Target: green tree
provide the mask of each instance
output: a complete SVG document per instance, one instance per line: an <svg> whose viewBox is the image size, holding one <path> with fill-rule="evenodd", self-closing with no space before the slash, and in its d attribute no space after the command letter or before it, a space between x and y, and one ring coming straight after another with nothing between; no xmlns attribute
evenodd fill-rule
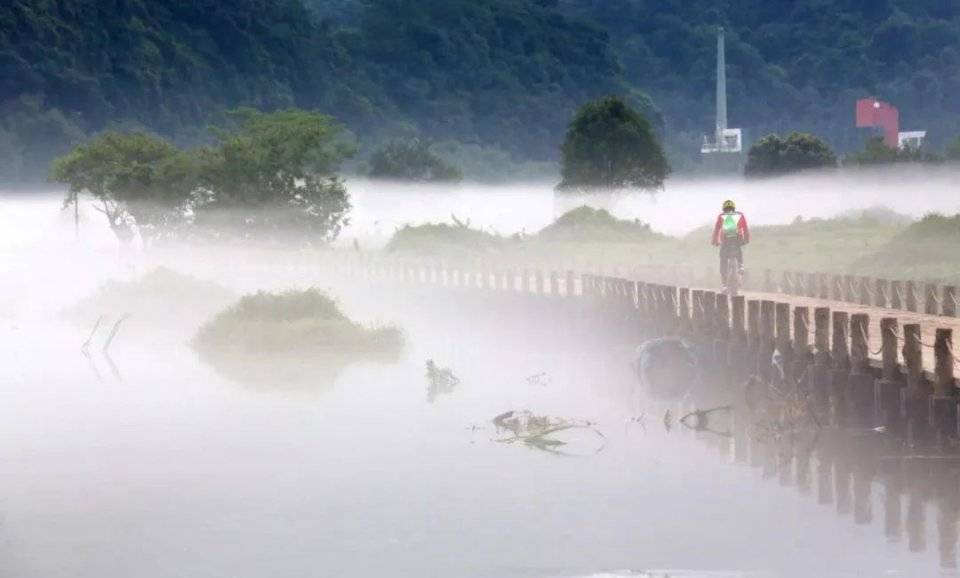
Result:
<svg viewBox="0 0 960 578"><path fill-rule="evenodd" d="M960 136L958 136L949 144L946 150L945 154L945 158L949 161L953 162L960 161Z"/></svg>
<svg viewBox="0 0 960 578"><path fill-rule="evenodd" d="M844 160L844 164L866 166L910 162L933 163L942 162L942 158L922 148L917 149L911 148L891 148L885 144L883 137L875 136L867 139L863 150L846 156ZM948 157L950 152L948 148Z"/></svg>
<svg viewBox="0 0 960 578"><path fill-rule="evenodd" d="M459 182L462 178L462 173L458 168L446 162L431 151L431 143L424 139L414 138L405 140L395 139L375 151L370 160L369 176L378 179L395 179L405 181L436 182Z"/></svg>
<svg viewBox="0 0 960 578"><path fill-rule="evenodd" d="M111 228L119 240L125 243L131 241L138 230L144 243L148 244L166 229L182 221L196 185L196 174L191 157L167 141L145 133L130 134L107 132L88 142L81 144L68 154L54 161L50 175L52 181L69 185L67 203L76 203L81 193L91 194L97 201L99 210L105 214Z"/></svg>
<svg viewBox="0 0 960 578"><path fill-rule="evenodd" d="M753 145L749 151L745 172L747 176L769 176L786 174L802 170L837 166L837 157L826 143L814 135L803 133L792 133L785 138L775 134L768 135Z"/></svg>
<svg viewBox="0 0 960 578"><path fill-rule="evenodd" d="M239 109L231 113L232 128L214 131L219 144L201 151L201 182L207 196L197 208L197 224L222 233L236 233L249 238L279 238L296 236L313 241L325 242L335 239L346 222L350 204L345 186L337 174L341 162L356 151L344 136L342 127L327 115L295 109L264 113L250 109Z"/></svg>
<svg viewBox="0 0 960 578"><path fill-rule="evenodd" d="M647 119L627 105L621 97L610 96L589 102L581 107L570 124L562 148L561 182L557 190L638 188L643 189L660 189L670 169L658 139Z"/></svg>

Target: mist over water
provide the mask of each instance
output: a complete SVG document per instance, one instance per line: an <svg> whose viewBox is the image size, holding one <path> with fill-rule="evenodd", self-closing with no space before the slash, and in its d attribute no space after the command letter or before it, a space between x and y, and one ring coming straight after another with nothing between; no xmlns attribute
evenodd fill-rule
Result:
<svg viewBox="0 0 960 578"><path fill-rule="evenodd" d="M663 191L654 194L572 195L554 195L553 183L490 186L467 183L455 186L398 184L352 179L348 185L355 207L342 239L366 238L376 245L384 243L398 226L430 222L451 222L451 213L462 220L470 219L472 225L507 235L521 232L534 233L567 211L585 203L608 210L620 218L637 218L650 224L654 230L671 235L683 235L699 227L711 224L724 199L733 198L749 217L751 224L787 224L799 216L806 218L829 218L844 212L876 206L885 206L916 219L929 212L956 213L960 208L956 187L960 168L949 166L906 166L862 170L850 169L769 179L746 180L740 177L700 179L678 177L668 180Z"/></svg>
<svg viewBox="0 0 960 578"><path fill-rule="evenodd" d="M27 578L338 576L558 577L620 575L660 568L674 576L934 576L941 573L936 510L931 496L916 499L910 541L921 531L926 547L910 553L906 536L891 541L881 520L886 492L876 477L858 490L873 512L873 523L858 524L835 509L732 460L730 441L665 430L658 421L664 406L637 396L629 365L633 344L595 342L562 324L545 323L536 307L514 309L488 301L392 287L331 275L310 255L201 246L159 250L121 249L93 206L82 206L79 238L59 195L0 195L0 452L6 464L0 486L0 576ZM399 359L348 364L313 384L263 384L203 362L187 343L206 318L152 320L136 311L103 311L105 315L131 314L106 359L96 346L90 360L79 352L94 319L75 324L58 315L111 279L134 279L161 264L238 293L319 285L338 299L349 317L365 323L391 323L403 328L408 343ZM956 174L946 169L929 173L817 176L757 182L675 180L659 195L591 199L622 217L637 217L663 232L680 235L711 220L722 198L734 197L755 224L790 222L796 215L824 217L880 203L916 217L933 210L956 212L959 201L950 185ZM350 181L355 211L341 242L360 237L364 249L382 244L398 225L460 218L504 234L536 231L582 199L555 199L550 185L432 188ZM493 442L488 420L504 411L527 408L543 414L594 420L606 437L603 452L582 457L563 457ZM430 403L423 368L427 358L454 370L462 383ZM647 412L646 431L627 420ZM540 372L550 376L548 386L527 381ZM837 500L855 490L836 481Z"/></svg>

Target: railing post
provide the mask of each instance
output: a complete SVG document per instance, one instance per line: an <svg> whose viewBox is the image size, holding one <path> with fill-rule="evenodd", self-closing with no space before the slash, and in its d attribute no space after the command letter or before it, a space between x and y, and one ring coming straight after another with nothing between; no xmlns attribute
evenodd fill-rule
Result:
<svg viewBox="0 0 960 578"><path fill-rule="evenodd" d="M875 380L870 370L869 350L869 316L865 314L853 314L850 319L851 359L851 370L847 390L848 394L847 399L850 414L856 424L861 426L869 424L875 413L874 408L874 384Z"/></svg>
<svg viewBox="0 0 960 578"><path fill-rule="evenodd" d="M681 336L682 335L690 337L693 331L691 313L691 290L686 287L680 287L679 292L678 317Z"/></svg>
<svg viewBox="0 0 960 578"><path fill-rule="evenodd" d="M901 390L901 407L902 415L907 421L907 445L914 445L923 441L926 433L929 413L929 405L928 400L930 389L923 375L921 331L921 324L905 324L903 328L904 336L903 357L907 372L907 387Z"/></svg>
<svg viewBox="0 0 960 578"><path fill-rule="evenodd" d="M787 303L775 303L775 311L776 349L780 354L780 369L783 373L784 379L792 379L791 373L793 366L794 355L790 330L791 324L791 318L790 305Z"/></svg>
<svg viewBox="0 0 960 578"><path fill-rule="evenodd" d="M732 299L731 306L731 331L732 337L728 351L728 367L729 365L733 379L745 379L749 373L747 361L748 344L746 326L745 327L746 302L744 296L737 296Z"/></svg>
<svg viewBox="0 0 960 578"><path fill-rule="evenodd" d="M842 276L838 275L830 275L831 283L831 296L832 300L840 302L844 300Z"/></svg>
<svg viewBox="0 0 960 578"><path fill-rule="evenodd" d="M871 294L871 279L867 277L860 277L860 304L868 306L872 304L873 300Z"/></svg>
<svg viewBox="0 0 960 578"><path fill-rule="evenodd" d="M906 310L912 312L917 312L918 310L916 286L914 281L909 280L904 282L905 302Z"/></svg>
<svg viewBox="0 0 960 578"><path fill-rule="evenodd" d="M724 292L715 293L715 301L713 309L714 315L714 319L713 323L714 329L713 355L720 370L720 375L724 382L729 378L729 360L728 355L730 334L729 298Z"/></svg>
<svg viewBox="0 0 960 578"><path fill-rule="evenodd" d="M834 402L835 418L842 420L847 412L844 401L844 395L850 370L849 346L847 337L849 328L849 313L842 311L833 311L833 325L831 351L833 366L830 376L830 389Z"/></svg>
<svg viewBox="0 0 960 578"><path fill-rule="evenodd" d="M760 347L757 367L761 375L765 377L768 381L772 381L774 377L773 372L773 354L776 346L775 342L776 332L776 316L775 318L776 305L774 301L764 300L760 306L760 329L761 347Z"/></svg>
<svg viewBox="0 0 960 578"><path fill-rule="evenodd" d="M808 307L802 306L800 307L795 307L793 313L793 361L791 369L791 373L794 381L800 384L801 377L807 369L812 361L809 340L809 335L810 311Z"/></svg>
<svg viewBox="0 0 960 578"><path fill-rule="evenodd" d="M853 281L854 277L851 275L845 275L842 277L844 288L844 301L848 303L857 303L857 298Z"/></svg>
<svg viewBox="0 0 960 578"><path fill-rule="evenodd" d="M957 315L956 287L951 285L945 285L942 289L942 297L941 312L943 316L952 317L956 317Z"/></svg>
<svg viewBox="0 0 960 578"><path fill-rule="evenodd" d="M814 312L814 341L815 345L814 362L808 375L809 388L812 392L815 407L822 414L827 411L829 402L829 374L831 362L830 345L830 321L831 310L826 307L817 307Z"/></svg>
<svg viewBox="0 0 960 578"><path fill-rule="evenodd" d="M890 309L901 310L905 308L905 301L903 298L903 289L901 281L897 280L892 280L890 283Z"/></svg>
<svg viewBox="0 0 960 578"><path fill-rule="evenodd" d="M899 433L900 413L900 391L903 385L899 368L898 353L898 319L890 317L886 317L880 320L880 326L882 350L882 365L881 376L875 383L875 396L878 415L891 433Z"/></svg>
<svg viewBox="0 0 960 578"><path fill-rule="evenodd" d="M888 281L885 279L876 279L874 282L874 305L877 307L884 308L888 307L887 297L888 289Z"/></svg>
<svg viewBox="0 0 960 578"><path fill-rule="evenodd" d="M793 283L791 273L788 271L784 271L782 274L782 278L780 290L784 294L790 295L794 293Z"/></svg>
<svg viewBox="0 0 960 578"><path fill-rule="evenodd" d="M930 401L931 405L930 409L931 423L938 435L939 445L945 446L948 439L957 437L957 410L956 385L954 377L954 361L952 349L952 329L946 328L937 328L934 346L935 365L934 372L935 377L934 388L934 394Z"/></svg>
<svg viewBox="0 0 960 578"><path fill-rule="evenodd" d="M747 333L748 361L745 365L748 367L748 374L756 373L758 358L761 350L760 321L760 301L750 299L747 303Z"/></svg>
<svg viewBox="0 0 960 578"><path fill-rule="evenodd" d="M937 286L933 283L924 283L924 313L931 315L936 315L939 313L937 301Z"/></svg>

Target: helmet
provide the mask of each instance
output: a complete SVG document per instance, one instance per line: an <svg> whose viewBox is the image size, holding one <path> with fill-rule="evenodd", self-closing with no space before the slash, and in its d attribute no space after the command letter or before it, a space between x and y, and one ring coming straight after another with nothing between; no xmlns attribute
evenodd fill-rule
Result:
<svg viewBox="0 0 960 578"><path fill-rule="evenodd" d="M725 200L723 203L722 207L723 211L734 211L736 208L734 201L730 200Z"/></svg>

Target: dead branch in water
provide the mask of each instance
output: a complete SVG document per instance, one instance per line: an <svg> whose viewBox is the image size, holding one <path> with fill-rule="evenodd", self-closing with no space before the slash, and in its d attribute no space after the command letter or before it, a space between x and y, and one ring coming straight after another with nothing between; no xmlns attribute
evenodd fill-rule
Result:
<svg viewBox="0 0 960 578"><path fill-rule="evenodd" d="M130 315L125 314L116 321L109 335L102 348L102 352L106 354L113 341L117 334L121 325Z"/></svg>
<svg viewBox="0 0 960 578"><path fill-rule="evenodd" d="M103 319L102 314L97 320L94 325L86 341L82 344L81 348L81 352L85 355L89 355L88 350L89 346L101 323Z"/></svg>

